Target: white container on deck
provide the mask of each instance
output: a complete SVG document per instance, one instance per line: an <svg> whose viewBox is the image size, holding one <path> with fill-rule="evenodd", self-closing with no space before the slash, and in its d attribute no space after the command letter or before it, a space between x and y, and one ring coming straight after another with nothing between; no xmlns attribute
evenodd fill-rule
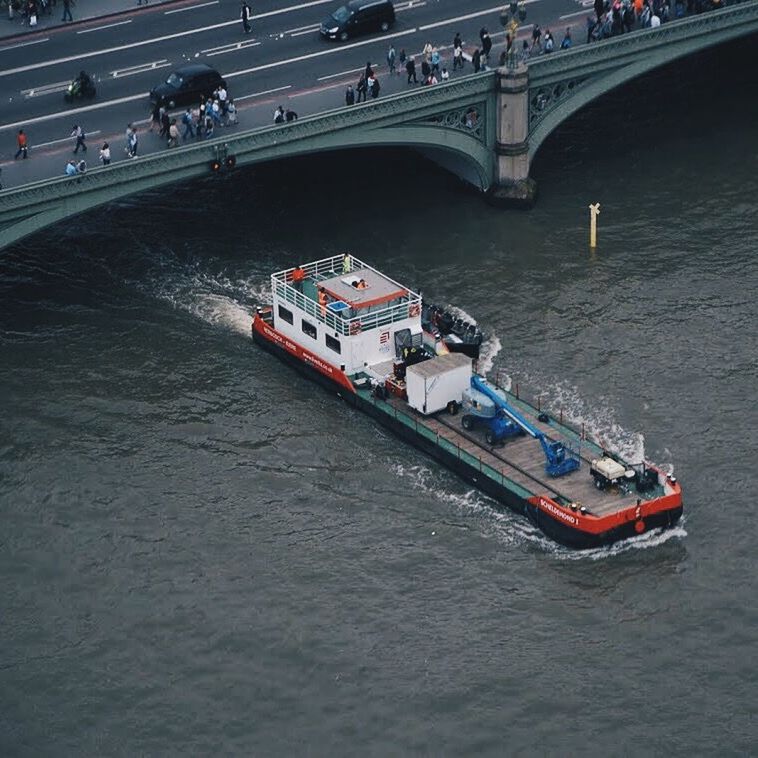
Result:
<svg viewBox="0 0 758 758"><path fill-rule="evenodd" d="M461 404L464 390L470 387L472 368L472 359L461 353L451 353L436 357L408 367L406 371L406 389L409 406L426 415L445 409L451 401Z"/></svg>

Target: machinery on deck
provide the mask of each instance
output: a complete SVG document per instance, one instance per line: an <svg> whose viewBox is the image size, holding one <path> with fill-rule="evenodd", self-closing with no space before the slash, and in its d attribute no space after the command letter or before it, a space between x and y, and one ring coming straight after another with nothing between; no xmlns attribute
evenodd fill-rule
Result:
<svg viewBox="0 0 758 758"><path fill-rule="evenodd" d="M545 468L546 473L553 477L563 476L578 469L580 465L578 457L560 441L551 440L542 432L533 426L517 411L509 404L503 395L490 385L481 377L475 374L471 378L471 384L472 388L490 399L510 420L516 424L528 434L539 441L546 457Z"/></svg>
<svg viewBox="0 0 758 758"><path fill-rule="evenodd" d="M526 434L524 430L508 417L502 409L489 396L470 386L463 393L462 409L464 414L461 420L463 428L470 431L479 428L485 429L485 438L488 444L492 445L514 436ZM500 396L500 390L492 389Z"/></svg>

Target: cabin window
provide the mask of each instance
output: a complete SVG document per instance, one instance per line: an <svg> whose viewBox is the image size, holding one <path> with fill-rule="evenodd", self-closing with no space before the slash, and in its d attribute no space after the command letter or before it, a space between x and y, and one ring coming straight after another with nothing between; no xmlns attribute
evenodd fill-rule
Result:
<svg viewBox="0 0 758 758"><path fill-rule="evenodd" d="M341 344L339 340L334 338L329 335L325 335L326 346L332 350L339 354L341 353Z"/></svg>
<svg viewBox="0 0 758 758"><path fill-rule="evenodd" d="M281 305L278 305L278 316L285 321L290 324L294 324L294 318L292 312Z"/></svg>
<svg viewBox="0 0 758 758"><path fill-rule="evenodd" d="M305 320L302 320L302 331L307 335L314 339L317 339L317 330L316 326Z"/></svg>

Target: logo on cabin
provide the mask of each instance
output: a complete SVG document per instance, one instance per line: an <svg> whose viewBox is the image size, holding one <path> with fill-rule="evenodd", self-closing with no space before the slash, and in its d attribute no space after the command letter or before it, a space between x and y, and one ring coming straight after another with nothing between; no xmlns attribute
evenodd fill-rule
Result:
<svg viewBox="0 0 758 758"><path fill-rule="evenodd" d="M381 345L382 345L386 344L389 340L390 335L389 331L384 331L380 333L380 335L379 340Z"/></svg>

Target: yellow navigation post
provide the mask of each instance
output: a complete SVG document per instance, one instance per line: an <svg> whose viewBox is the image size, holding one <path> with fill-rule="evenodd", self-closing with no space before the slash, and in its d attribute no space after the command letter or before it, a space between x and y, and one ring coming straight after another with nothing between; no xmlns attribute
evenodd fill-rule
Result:
<svg viewBox="0 0 758 758"><path fill-rule="evenodd" d="M597 217L600 212L600 203L589 204L590 216L590 248L596 248L597 230Z"/></svg>

